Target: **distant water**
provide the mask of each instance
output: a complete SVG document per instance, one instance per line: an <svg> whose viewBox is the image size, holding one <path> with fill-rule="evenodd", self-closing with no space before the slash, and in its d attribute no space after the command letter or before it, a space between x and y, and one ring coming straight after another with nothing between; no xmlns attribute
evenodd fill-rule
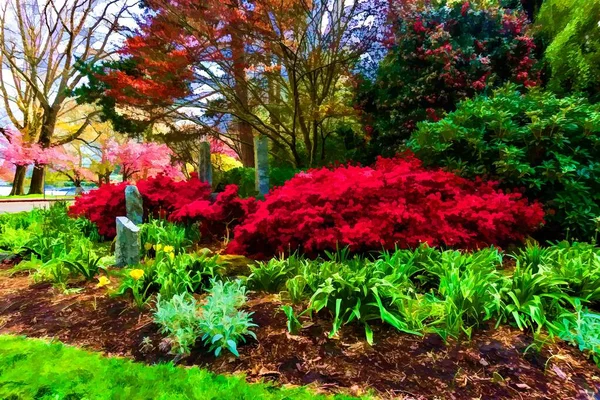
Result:
<svg viewBox="0 0 600 400"><path fill-rule="evenodd" d="M47 195L75 195L75 189L74 187L70 188L61 188L47 187L45 191L46 196ZM11 188L10 186L0 186L0 196L6 196L10 194ZM89 190L90 189L86 189L85 191Z"/></svg>

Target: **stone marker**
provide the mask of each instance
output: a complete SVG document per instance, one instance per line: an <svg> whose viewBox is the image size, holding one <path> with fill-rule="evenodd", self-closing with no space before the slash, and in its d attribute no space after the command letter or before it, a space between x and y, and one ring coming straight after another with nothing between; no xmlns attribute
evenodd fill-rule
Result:
<svg viewBox="0 0 600 400"><path fill-rule="evenodd" d="M200 150L198 162L198 177L202 182L206 182L212 186L212 169L211 154L210 143L207 141L201 141L200 144Z"/></svg>
<svg viewBox="0 0 600 400"><path fill-rule="evenodd" d="M141 195L138 189L135 185L129 185L125 188L125 192L126 210L127 218L135 224L138 225L142 224L143 220L143 203Z"/></svg>
<svg viewBox="0 0 600 400"><path fill-rule="evenodd" d="M139 236L140 228L126 217L116 217L116 230L117 234L116 238L115 257L115 264L119 267L129 266L139 264L140 260L140 249L141 249Z"/></svg>
<svg viewBox="0 0 600 400"><path fill-rule="evenodd" d="M261 135L256 135L254 138L255 162L255 188L259 195L264 196L269 192L269 173L268 150L268 137Z"/></svg>

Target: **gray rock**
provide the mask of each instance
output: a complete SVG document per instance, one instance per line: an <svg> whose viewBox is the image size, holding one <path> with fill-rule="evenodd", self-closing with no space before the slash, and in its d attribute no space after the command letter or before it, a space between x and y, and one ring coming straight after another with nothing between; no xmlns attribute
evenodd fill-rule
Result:
<svg viewBox="0 0 600 400"><path fill-rule="evenodd" d="M198 177L202 182L206 182L211 185L213 177L212 170L211 156L210 143L207 141L201 141L200 144L200 150L198 162Z"/></svg>
<svg viewBox="0 0 600 400"><path fill-rule="evenodd" d="M139 227L126 217L116 217L116 229L117 233L115 251L115 262L116 266L121 267L135 265L139 264L140 260L140 252L141 248L139 235L140 229Z"/></svg>
<svg viewBox="0 0 600 400"><path fill-rule="evenodd" d="M142 224L143 220L143 202L142 197L138 189L135 185L129 185L125 188L125 192L126 208L127 218L137 225Z"/></svg>

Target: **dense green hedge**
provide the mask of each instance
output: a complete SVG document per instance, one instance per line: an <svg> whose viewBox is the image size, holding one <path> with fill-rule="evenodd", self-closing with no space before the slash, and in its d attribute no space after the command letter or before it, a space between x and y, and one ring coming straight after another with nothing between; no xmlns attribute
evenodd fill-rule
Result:
<svg viewBox="0 0 600 400"><path fill-rule="evenodd" d="M318 396L303 389L277 389L265 384L248 384L239 376L219 376L198 368L185 369L168 364L150 366L116 358L105 358L100 355L65 346L59 343L49 343L42 341L9 336L0 336L0 399L128 399L200 399L204 400L275 399L287 400L300 399L328 399L324 396ZM336 396L335 399L350 399L345 396Z"/></svg>
<svg viewBox="0 0 600 400"><path fill-rule="evenodd" d="M584 240L593 238L598 222L593 219L600 216L600 105L590 105L586 99L575 96L560 98L551 93L533 90L523 96L513 84L495 91L490 97L482 96L461 102L456 111L437 122L426 122L419 124L418 130L413 133L408 146L427 164L446 167L465 176L498 179L505 189L523 188L530 198L541 200L546 206L548 226L545 232L551 235L565 234Z"/></svg>
<svg viewBox="0 0 600 400"><path fill-rule="evenodd" d="M255 189L255 168L238 167L225 172L215 172L214 182L218 190L223 187L229 184L236 184L239 188L239 193L241 197L246 197L255 196L257 193ZM292 178L299 170L291 168L274 167L269 169L269 183L271 188L283 185L288 180Z"/></svg>

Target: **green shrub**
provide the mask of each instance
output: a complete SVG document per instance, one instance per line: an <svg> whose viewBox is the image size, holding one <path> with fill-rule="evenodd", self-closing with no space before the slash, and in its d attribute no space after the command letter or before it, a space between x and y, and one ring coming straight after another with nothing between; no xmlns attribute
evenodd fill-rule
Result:
<svg viewBox="0 0 600 400"><path fill-rule="evenodd" d="M510 85L495 91L491 97L482 96L460 103L457 110L438 122L423 122L412 136L409 146L425 164L445 167L467 177L479 177L499 180L504 189L524 188L526 195L532 199L538 199L545 203L547 226L540 234L545 238L557 238L570 232L570 236L586 240L592 238L599 222L594 219L600 216L600 105L589 105L585 99L577 97L559 98L548 92L532 91L522 96L515 86Z"/></svg>
<svg viewBox="0 0 600 400"><path fill-rule="evenodd" d="M255 188L255 168L238 167L225 172L216 173L214 179L214 185L218 188L224 187L230 184L234 184L238 186L238 192L240 196L245 198L254 196L258 193ZM283 185L288 180L292 178L299 170L293 168L275 167L271 167L269 170L269 183L271 188Z"/></svg>
<svg viewBox="0 0 600 400"><path fill-rule="evenodd" d="M598 26L600 11L600 2L593 0L544 0L536 18L537 33L542 42L546 43L545 60L549 66L550 78L547 86L556 93L567 94L573 91L581 91L596 101L600 99L600 30Z"/></svg>
<svg viewBox="0 0 600 400"><path fill-rule="evenodd" d="M409 1L395 3L393 15L396 19L391 26L394 36L394 45L379 64L375 81L364 79L359 87L358 104L364 112L364 120L367 132L371 138L370 146L377 155L394 155L397 145L406 141L419 121L435 121L454 109L460 101L488 91L507 82L519 83L528 86L537 85L538 75L535 69L535 44L527 29L528 19L519 7L512 9L470 1L440 2L443 6L427 1Z"/></svg>

